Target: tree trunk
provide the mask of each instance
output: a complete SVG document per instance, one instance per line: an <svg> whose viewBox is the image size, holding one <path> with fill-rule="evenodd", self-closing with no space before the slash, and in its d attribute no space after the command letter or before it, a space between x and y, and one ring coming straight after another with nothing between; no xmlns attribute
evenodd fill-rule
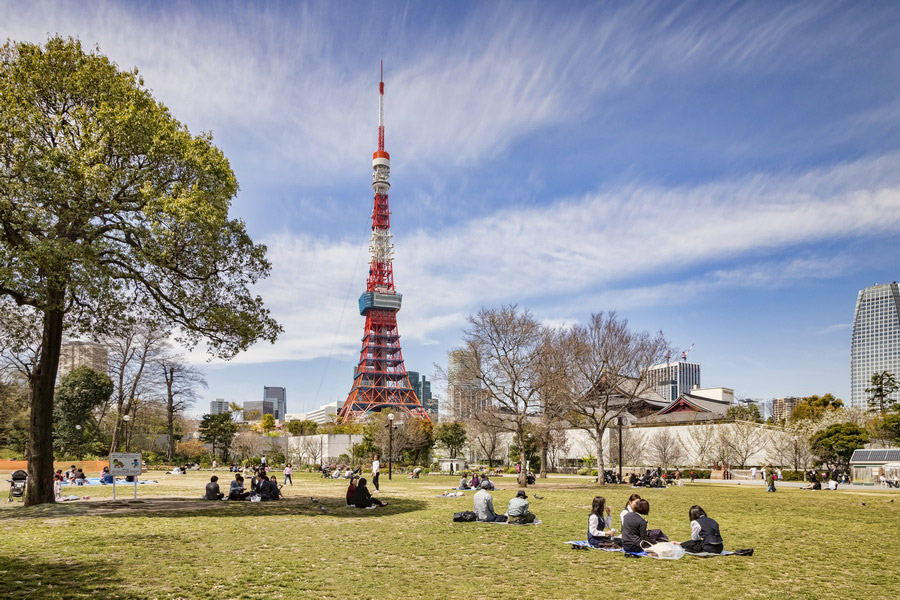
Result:
<svg viewBox="0 0 900 600"><path fill-rule="evenodd" d="M123 399L120 397L117 401L115 419L116 417L115 425L113 431L109 452L111 453L118 452L120 441L122 427L123 405Z"/></svg>
<svg viewBox="0 0 900 600"><path fill-rule="evenodd" d="M527 471L526 452L524 431L520 428L517 432L517 439L519 447L519 462L521 467L519 471L517 483L518 483L519 487L527 487Z"/></svg>
<svg viewBox="0 0 900 600"><path fill-rule="evenodd" d="M170 372L167 368L164 373L167 389L167 433L168 437L167 454L167 460L171 462L174 458L175 452L174 425L174 404L173 389L174 371Z"/></svg>
<svg viewBox="0 0 900 600"><path fill-rule="evenodd" d="M546 464L547 466L548 446L548 441L546 438L543 442L541 449L541 461L540 478L548 478Z"/></svg>
<svg viewBox="0 0 900 600"><path fill-rule="evenodd" d="M28 478L24 503L28 506L55 502L53 479L53 410L54 390L59 362L63 328L63 308L51 308L61 306L65 290L53 290L48 295L50 309L44 311L41 352L37 368L30 377L31 397L30 432L28 444Z"/></svg>
<svg viewBox="0 0 900 600"><path fill-rule="evenodd" d="M603 451L603 434L606 428L598 428L595 430L596 436L596 445L598 473L597 481L600 486L605 485Z"/></svg>

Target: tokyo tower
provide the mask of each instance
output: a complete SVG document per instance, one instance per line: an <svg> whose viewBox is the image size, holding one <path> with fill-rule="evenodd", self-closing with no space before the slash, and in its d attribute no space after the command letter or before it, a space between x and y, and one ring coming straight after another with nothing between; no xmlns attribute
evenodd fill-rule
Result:
<svg viewBox="0 0 900 600"><path fill-rule="evenodd" d="M366 290L359 298L359 312L366 318L359 361L354 373L354 380L347 399L337 418L341 422L347 422L384 409L392 409L426 420L430 420L410 384L402 355L396 316L401 307L402 295L395 291L392 266L393 250L390 229L390 213L388 200L390 165L390 156L385 150L383 63L382 65L379 98L378 149L373 155L373 174L374 202L370 251L371 258Z"/></svg>

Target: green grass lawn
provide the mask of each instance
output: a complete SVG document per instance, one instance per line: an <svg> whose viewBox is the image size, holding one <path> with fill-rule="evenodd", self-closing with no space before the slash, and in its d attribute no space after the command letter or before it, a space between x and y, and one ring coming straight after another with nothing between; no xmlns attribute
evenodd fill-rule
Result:
<svg viewBox="0 0 900 600"><path fill-rule="evenodd" d="M458 480L431 475L414 482L401 477L383 481L381 499L391 502L387 508L363 511L344 506L346 482L297 473L283 503L205 502L199 500L210 473L181 476L146 474L162 483L139 487L139 503L130 502L131 487L119 487L120 501L112 502L110 488L75 488L92 500L29 508L0 496L0 598L105 598L138 599L177 598L496 598L500 599L587 598L838 598L842 600L896 598L900 592L898 536L900 529L900 494L866 488L844 488L836 492L812 492L786 488L767 495L762 488L697 483L663 490L638 490L651 503L650 526L661 528L675 541L689 538L688 508L697 502L719 523L727 549L755 547L755 556L679 560L627 559L620 553L571 550L563 541L585 539L589 509L594 494L605 495L614 510L614 522L632 489L625 486L595 488L582 479L548 479L531 488L545 499L530 498L531 508L544 523L525 527L451 522L452 512L472 509L472 491L462 498L436 498ZM509 476L496 479L495 506L500 510L514 494L515 480ZM224 490L231 476L219 473Z"/></svg>

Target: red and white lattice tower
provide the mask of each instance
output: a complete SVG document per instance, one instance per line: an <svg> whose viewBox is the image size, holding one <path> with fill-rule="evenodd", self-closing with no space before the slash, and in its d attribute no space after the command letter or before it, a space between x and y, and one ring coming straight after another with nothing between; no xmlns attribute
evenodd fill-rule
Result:
<svg viewBox="0 0 900 600"><path fill-rule="evenodd" d="M373 154L373 187L375 191L370 249L371 258L366 290L359 298L360 314L366 318L361 352L350 393L337 418L340 422L348 422L372 412L390 409L426 420L430 419L410 384L402 355L396 316L401 306L402 295L395 291L392 266L393 249L390 230L390 213L388 200L390 163L390 156L385 150L384 129L384 87L383 70L379 88L378 150Z"/></svg>

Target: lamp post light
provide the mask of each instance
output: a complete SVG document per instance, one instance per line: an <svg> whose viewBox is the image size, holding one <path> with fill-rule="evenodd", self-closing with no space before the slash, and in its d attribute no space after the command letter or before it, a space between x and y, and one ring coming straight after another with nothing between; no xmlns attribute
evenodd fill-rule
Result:
<svg viewBox="0 0 900 600"><path fill-rule="evenodd" d="M392 480L392 461L393 457L392 444L392 440L394 427L393 423L395 416L393 413L389 413L388 418L389 422L387 426L389 430L389 480Z"/></svg>
<svg viewBox="0 0 900 600"><path fill-rule="evenodd" d="M621 484L622 480L622 473L623 451L623 445L622 430L623 424L625 420L622 416L617 417L618 423L618 479Z"/></svg>
<svg viewBox="0 0 900 600"><path fill-rule="evenodd" d="M131 418L131 416L126 413L122 418L125 424L124 426L125 440L125 452L127 453L129 450L129 437L128 435L129 431L128 424Z"/></svg>

